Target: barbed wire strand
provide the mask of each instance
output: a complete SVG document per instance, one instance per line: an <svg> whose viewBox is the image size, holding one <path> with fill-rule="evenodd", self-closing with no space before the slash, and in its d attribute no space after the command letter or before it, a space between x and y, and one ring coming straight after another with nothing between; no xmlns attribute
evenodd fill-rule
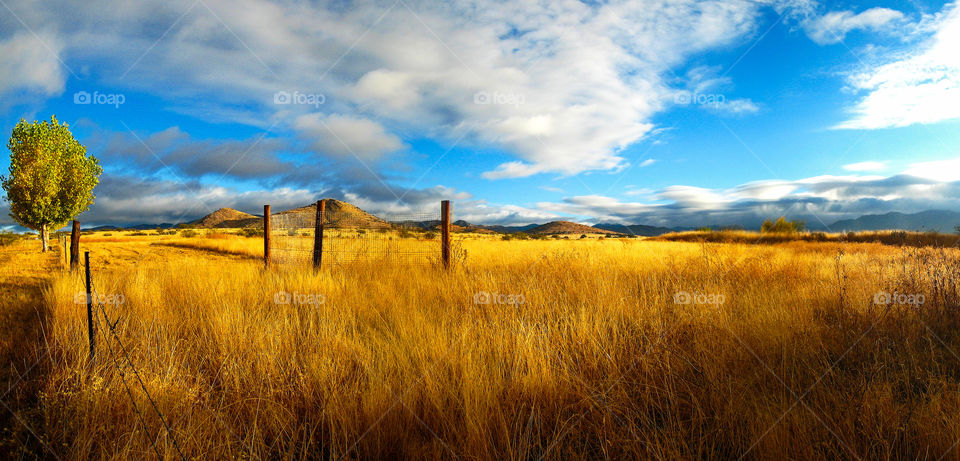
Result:
<svg viewBox="0 0 960 461"><path fill-rule="evenodd" d="M145 431L153 449L153 450L158 457L158 459L163 459L156 445L156 438L151 434L142 414L136 403L131 390L125 379L125 374L117 360L108 337L98 327L98 330L104 341L107 345L111 360L121 377L121 381L133 406L139 420ZM101 318L98 314L97 319ZM106 323L110 323L107 319Z"/></svg>
<svg viewBox="0 0 960 461"><path fill-rule="evenodd" d="M187 459L182 452L173 433L164 416L157 406L155 401L147 389L128 352L115 330L116 324L111 322L105 310L103 303L98 301L97 304L101 312L111 334L115 339L129 366L154 410L157 414L165 430L180 458L185 461ZM128 394L138 414L140 413L137 407L128 386L127 388ZM91 276L91 295L97 292ZM144 422L141 413L140 418L149 436L149 429ZM114 362L121 374L122 379L124 374L114 359ZM111 352L113 358L113 351L111 346L109 346L109 340L105 339ZM154 442L152 441L154 449L157 453L159 458L160 456ZM127 386L125 379L124 381L125 386Z"/></svg>

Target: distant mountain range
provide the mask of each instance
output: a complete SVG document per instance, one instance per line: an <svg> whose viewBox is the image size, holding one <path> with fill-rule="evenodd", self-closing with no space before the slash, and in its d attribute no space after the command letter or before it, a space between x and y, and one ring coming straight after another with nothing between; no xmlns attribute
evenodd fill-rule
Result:
<svg viewBox="0 0 960 461"><path fill-rule="evenodd" d="M829 226L834 232L847 231L887 230L891 229L917 231L934 231L946 233L954 232L960 224L960 212L941 210L931 210L910 214L895 212L877 215L865 215L855 219L841 220Z"/></svg>
<svg viewBox="0 0 960 461"><path fill-rule="evenodd" d="M544 235L594 234L636 236L654 236L690 229L631 224L601 223L591 226L565 221L554 221L543 224L532 224L516 226L473 224L463 220L457 220L452 225L452 230L465 232ZM941 210L930 210L911 214L895 212L876 215L865 215L855 219L840 220L828 226L833 232L890 230L931 231L953 233L960 224L960 212ZM386 221L349 203L334 199L324 199L326 204L325 221L327 225L345 228L376 228L401 227L439 230L440 220L414 221ZM199 219L181 224L166 223L160 224L143 224L121 227L125 229L164 229L185 225L203 228L240 228L255 227L261 224L262 216L250 214L229 208L222 208ZM302 207L273 213L272 218L279 226L297 223L312 223L315 217L315 206L311 204ZM117 230L121 226L98 226L91 230Z"/></svg>

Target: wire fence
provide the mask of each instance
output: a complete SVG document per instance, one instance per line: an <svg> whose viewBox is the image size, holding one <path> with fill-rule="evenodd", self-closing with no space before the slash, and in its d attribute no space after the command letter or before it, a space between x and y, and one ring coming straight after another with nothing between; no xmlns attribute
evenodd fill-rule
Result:
<svg viewBox="0 0 960 461"><path fill-rule="evenodd" d="M361 262L415 264L442 264L442 218L440 209L396 214L380 214L376 217L365 213L348 213L329 205L324 214L322 230L322 241L317 240L317 207L311 206L270 215L270 229L266 238L269 247L270 259L267 264L279 266L298 266L310 264L314 261L315 248L320 247L323 266L336 266ZM454 252L458 251L459 246L455 245Z"/></svg>
<svg viewBox="0 0 960 461"><path fill-rule="evenodd" d="M85 265L87 285L85 289L87 298L89 329L90 336L91 360L95 357L95 343L94 334L98 334L107 348L111 362L117 371L139 421L143 428L158 459L165 459L157 446L160 431L154 436L147 424L143 414L137 403L128 380L126 369L132 374L160 421L166 436L171 442L179 458L185 461L187 459L181 450L167 419L160 410L145 384L126 347L116 331L116 327L119 322L119 317L112 322L107 313L101 296L96 295L101 292L96 290L90 270L89 252L85 257ZM114 351L114 341L123 357Z"/></svg>

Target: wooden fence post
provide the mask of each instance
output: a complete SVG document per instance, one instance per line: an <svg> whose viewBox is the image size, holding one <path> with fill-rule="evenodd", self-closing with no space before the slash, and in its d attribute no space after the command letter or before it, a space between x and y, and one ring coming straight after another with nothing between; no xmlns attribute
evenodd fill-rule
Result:
<svg viewBox="0 0 960 461"><path fill-rule="evenodd" d="M321 269L322 259L323 236L325 225L325 200L320 200L316 202L316 214L314 234L313 265L316 270Z"/></svg>
<svg viewBox="0 0 960 461"><path fill-rule="evenodd" d="M76 271L80 263L79 253L80 235L80 222L74 219L71 234L70 261L71 271Z"/></svg>
<svg viewBox="0 0 960 461"><path fill-rule="evenodd" d="M270 220L270 205L264 205L263 228L264 234L263 238L264 246L264 266L269 268L270 260L270 235L271 231Z"/></svg>
<svg viewBox="0 0 960 461"><path fill-rule="evenodd" d="M443 200L441 203L441 243L442 261L445 268L449 268L450 264L450 226L451 204L449 200Z"/></svg>
<svg viewBox="0 0 960 461"><path fill-rule="evenodd" d="M91 276L89 251L85 252L86 292L87 313L88 327L89 352L91 361L93 360L95 351L95 340L93 318L93 294L91 284Z"/></svg>

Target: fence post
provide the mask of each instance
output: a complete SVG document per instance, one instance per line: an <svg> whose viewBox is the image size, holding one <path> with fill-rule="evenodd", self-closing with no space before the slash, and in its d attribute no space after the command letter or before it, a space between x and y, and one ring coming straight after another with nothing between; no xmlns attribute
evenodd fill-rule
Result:
<svg viewBox="0 0 960 461"><path fill-rule="evenodd" d="M442 261L445 268L449 268L450 264L450 224L451 204L449 200L443 200L441 203L441 243Z"/></svg>
<svg viewBox="0 0 960 461"><path fill-rule="evenodd" d="M71 234L70 261L71 271L76 271L80 263L79 253L80 235L80 222L74 219Z"/></svg>
<svg viewBox="0 0 960 461"><path fill-rule="evenodd" d="M270 209L270 205L264 205L263 228L264 234L263 238L264 246L264 264L265 268L269 266L271 254L270 256L270 216L271 214Z"/></svg>
<svg viewBox="0 0 960 461"><path fill-rule="evenodd" d="M323 236L325 225L325 200L320 200L316 202L316 214L314 234L313 265L316 270L321 269L322 259Z"/></svg>
<svg viewBox="0 0 960 461"><path fill-rule="evenodd" d="M93 361L95 349L95 340L93 318L93 296L91 284L90 258L88 250L85 253L86 291L87 312L89 349L90 359Z"/></svg>

